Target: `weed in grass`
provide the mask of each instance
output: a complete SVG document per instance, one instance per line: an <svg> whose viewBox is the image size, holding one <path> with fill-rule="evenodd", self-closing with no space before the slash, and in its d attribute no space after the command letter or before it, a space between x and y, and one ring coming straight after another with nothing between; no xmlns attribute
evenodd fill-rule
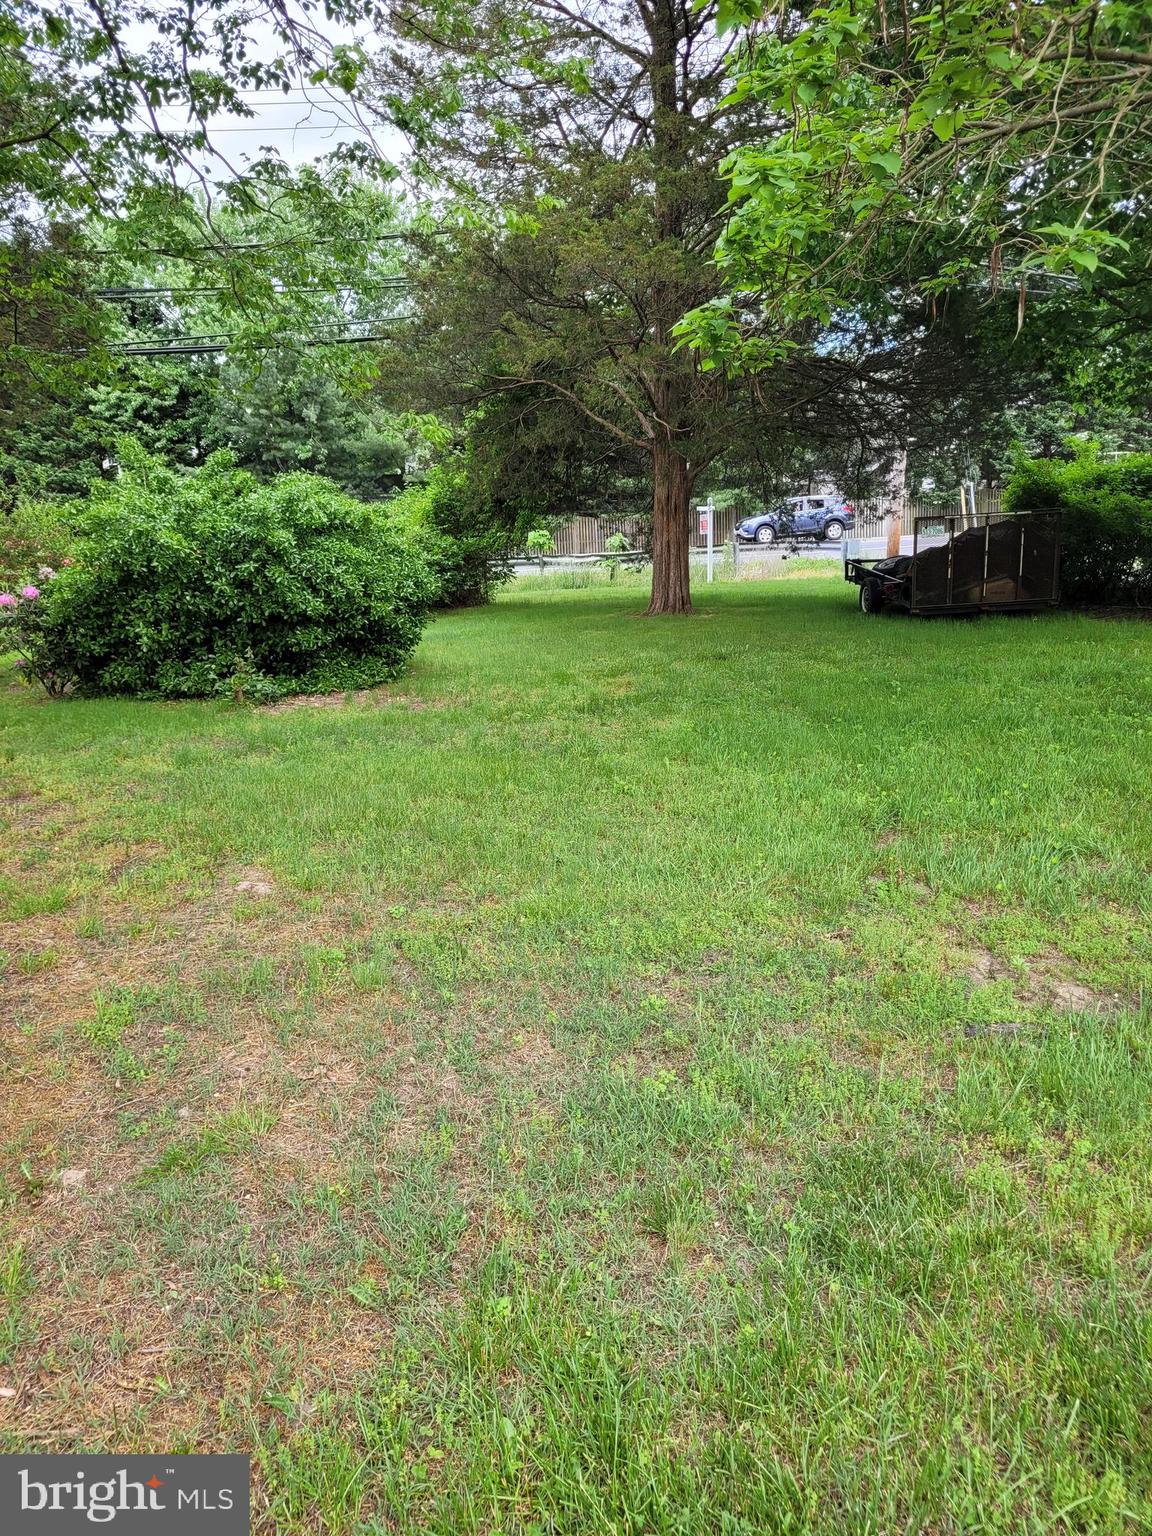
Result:
<svg viewBox="0 0 1152 1536"><path fill-rule="evenodd" d="M94 1016L80 1025L80 1034L96 1047L108 1051L120 1046L124 1033L135 1020L135 1002L130 992L108 995L99 992L94 999Z"/></svg>
<svg viewBox="0 0 1152 1536"><path fill-rule="evenodd" d="M0 915L6 920L19 920L32 917L59 913L66 910L76 898L76 893L72 887L55 885L42 889L28 889L17 885L13 882L5 881L0 884Z"/></svg>
<svg viewBox="0 0 1152 1536"><path fill-rule="evenodd" d="M0 1356L0 1365L10 1365L17 1349L29 1338L31 1330L25 1306L25 1300L31 1290L31 1279L24 1250L17 1246L0 1252Z"/></svg>
<svg viewBox="0 0 1152 1536"><path fill-rule="evenodd" d="M300 956L308 988L313 991L323 991L333 985L345 970L348 958L346 950L338 946L326 945L309 945L302 948Z"/></svg>
<svg viewBox="0 0 1152 1536"><path fill-rule="evenodd" d="M702 1234L708 1215L708 1206L696 1181L686 1174L663 1169L651 1174L640 1199L640 1217L644 1231L664 1244L670 1256L677 1260L682 1259L691 1249Z"/></svg>
<svg viewBox="0 0 1152 1536"><path fill-rule="evenodd" d="M369 993L383 991L391 986L395 973L395 959L390 947L374 945L363 958L350 964L348 968L349 981L359 990Z"/></svg>
<svg viewBox="0 0 1152 1536"><path fill-rule="evenodd" d="M266 1134L276 1122L276 1116L264 1105L243 1107L208 1124L196 1135L179 1139L171 1143L154 1163L140 1173L139 1182L144 1185L151 1185L169 1177L196 1173L209 1163L239 1155L246 1151L255 1139Z"/></svg>
<svg viewBox="0 0 1152 1536"><path fill-rule="evenodd" d="M218 972L214 978L216 985L226 990L238 999L256 1001L277 1001L284 995L285 979L283 963L275 956L260 955L253 959L247 959L236 968Z"/></svg>
<svg viewBox="0 0 1152 1536"><path fill-rule="evenodd" d="M111 1076L120 1081L138 1082L147 1077L149 1069L123 1044L124 1032L134 1024L136 1015L136 1000L130 991L107 995L98 992L94 1000L94 1015L80 1024L79 1033L100 1052Z"/></svg>
<svg viewBox="0 0 1152 1536"><path fill-rule="evenodd" d="M53 968L59 962L59 951L54 948L47 948L42 950L26 952L18 957L17 968L23 976L33 976Z"/></svg>
<svg viewBox="0 0 1152 1536"><path fill-rule="evenodd" d="M270 1491L268 1518L273 1530L286 1532L320 1530L337 1531L348 1529L356 1514L362 1493L365 1458L337 1429L321 1426L283 1436L268 1436L260 1443L257 1463Z"/></svg>

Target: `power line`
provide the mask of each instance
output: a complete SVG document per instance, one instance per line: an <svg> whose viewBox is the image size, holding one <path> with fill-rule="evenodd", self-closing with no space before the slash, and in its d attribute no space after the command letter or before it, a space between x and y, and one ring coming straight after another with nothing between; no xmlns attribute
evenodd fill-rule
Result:
<svg viewBox="0 0 1152 1536"><path fill-rule="evenodd" d="M383 232L372 236L353 236L307 237L296 240L206 243L186 246L180 249L166 248L136 247L126 250L107 248L79 249L68 254L74 258L97 259L115 257L125 259L145 255L156 255L179 259L194 253L230 254L242 251L286 250L298 245L365 244L411 239L410 232ZM444 229L429 232L438 235L447 234Z"/></svg>
<svg viewBox="0 0 1152 1536"><path fill-rule="evenodd" d="M294 348L374 343L395 340L394 336L383 334L364 336L326 337L305 337L262 341L244 342L233 345L227 340L198 343L191 345L156 346L141 344L115 344L108 349L122 356L160 357L169 356L186 356L234 351L290 350Z"/></svg>
<svg viewBox="0 0 1152 1536"><path fill-rule="evenodd" d="M117 131L100 132L90 135L94 139L106 139L132 137L142 140L204 134L208 141L222 134L325 132L332 133L344 128L371 136L374 130L367 125L341 119L334 122L321 124L317 123L258 124L246 126L235 126L206 128L162 125L158 133L155 129L127 135ZM202 148L209 148L211 143L206 143Z"/></svg>
<svg viewBox="0 0 1152 1536"><path fill-rule="evenodd" d="M156 296L175 296L229 293L233 291L228 285L165 287L121 287L95 290L93 296L104 301L131 300ZM335 296L341 292L386 289L400 291L410 287L409 279L398 277L383 277L331 288L306 284L278 286L272 291L276 294L289 293L313 293L324 296Z"/></svg>
<svg viewBox="0 0 1152 1536"><path fill-rule="evenodd" d="M264 124L241 127L208 128L204 130L209 140L221 134L232 133L244 134L263 133L335 132L343 128L370 135L372 131L368 126L344 120L325 124L300 123L292 124ZM172 133L200 133L200 129L173 129Z"/></svg>
<svg viewBox="0 0 1152 1536"><path fill-rule="evenodd" d="M296 81L285 88L274 86L260 88L252 87L235 90L229 94L234 97L267 96L283 99L284 95L294 91L305 92L309 87ZM342 98L332 93L329 87L321 84L310 87L323 93L331 100L352 99L345 94ZM305 95L304 99L310 101L316 99Z"/></svg>
<svg viewBox="0 0 1152 1536"><path fill-rule="evenodd" d="M253 116L272 111L281 106L306 107L314 112L328 114L335 116L346 111L357 110L352 102L335 98L322 99L303 96L279 96L274 99L239 103L239 105L250 108ZM198 115L206 119L223 116L247 116L223 103L215 108L205 106ZM377 123L378 127L389 127L388 123ZM343 117L341 121L352 121Z"/></svg>
<svg viewBox="0 0 1152 1536"><path fill-rule="evenodd" d="M296 84L290 86L283 93L279 87L251 88L246 88L230 93L235 97L243 98L268 96L280 100L288 99L292 91L306 91L303 85ZM326 94L325 99L342 102L351 98L342 97L331 94ZM300 99L311 102L318 99L304 95ZM327 86L316 86L315 89L327 93Z"/></svg>
<svg viewBox="0 0 1152 1536"><path fill-rule="evenodd" d="M194 343L202 341L236 341L239 333L218 331L205 333L190 333L172 337L163 337L141 338L107 342L105 345L108 351L125 351L137 346ZM381 316L370 319L358 320L347 320L347 326L363 326L387 323ZM328 324L335 326L340 323L334 321ZM242 339L238 345L248 345Z"/></svg>
<svg viewBox="0 0 1152 1536"><path fill-rule="evenodd" d="M139 348L157 347L170 350L203 343L225 345L232 341L240 348L273 344L256 339L246 339L238 332L215 331L217 332L185 333L168 337L140 337L104 343L105 350L121 354L134 352ZM329 321L318 321L321 330L341 329L348 330L358 327L383 326L409 317L392 315L373 317L335 317ZM325 340L342 341L355 341L373 339L357 335L322 337L313 331L298 338L282 333L273 340L275 344L293 345L296 341L318 343Z"/></svg>

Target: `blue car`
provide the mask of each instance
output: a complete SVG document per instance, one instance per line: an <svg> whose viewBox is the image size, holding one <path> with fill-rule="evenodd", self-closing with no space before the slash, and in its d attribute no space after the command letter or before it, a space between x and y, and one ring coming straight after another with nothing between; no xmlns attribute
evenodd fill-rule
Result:
<svg viewBox="0 0 1152 1536"><path fill-rule="evenodd" d="M800 496L789 498L774 509L742 520L735 529L736 538L743 542L771 545L779 540L808 539L816 541L840 542L855 525L855 512L852 504L830 496Z"/></svg>

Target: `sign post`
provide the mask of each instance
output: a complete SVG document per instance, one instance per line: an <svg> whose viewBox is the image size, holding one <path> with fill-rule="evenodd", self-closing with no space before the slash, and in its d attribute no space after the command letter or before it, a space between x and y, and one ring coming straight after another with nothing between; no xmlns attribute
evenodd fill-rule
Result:
<svg viewBox="0 0 1152 1536"><path fill-rule="evenodd" d="M699 533L707 538L707 582L712 584L714 577L714 505L710 495L707 503L698 509L699 515Z"/></svg>

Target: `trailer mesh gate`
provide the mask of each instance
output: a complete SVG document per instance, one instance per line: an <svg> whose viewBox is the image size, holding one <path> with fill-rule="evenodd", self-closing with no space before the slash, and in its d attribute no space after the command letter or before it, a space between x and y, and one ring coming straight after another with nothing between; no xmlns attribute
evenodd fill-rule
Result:
<svg viewBox="0 0 1152 1536"><path fill-rule="evenodd" d="M989 609L1049 605L1059 599L1059 513L1036 512L1021 516L988 516L974 526L964 526L964 520L955 516L917 518L915 523L911 602L912 612Z"/></svg>

